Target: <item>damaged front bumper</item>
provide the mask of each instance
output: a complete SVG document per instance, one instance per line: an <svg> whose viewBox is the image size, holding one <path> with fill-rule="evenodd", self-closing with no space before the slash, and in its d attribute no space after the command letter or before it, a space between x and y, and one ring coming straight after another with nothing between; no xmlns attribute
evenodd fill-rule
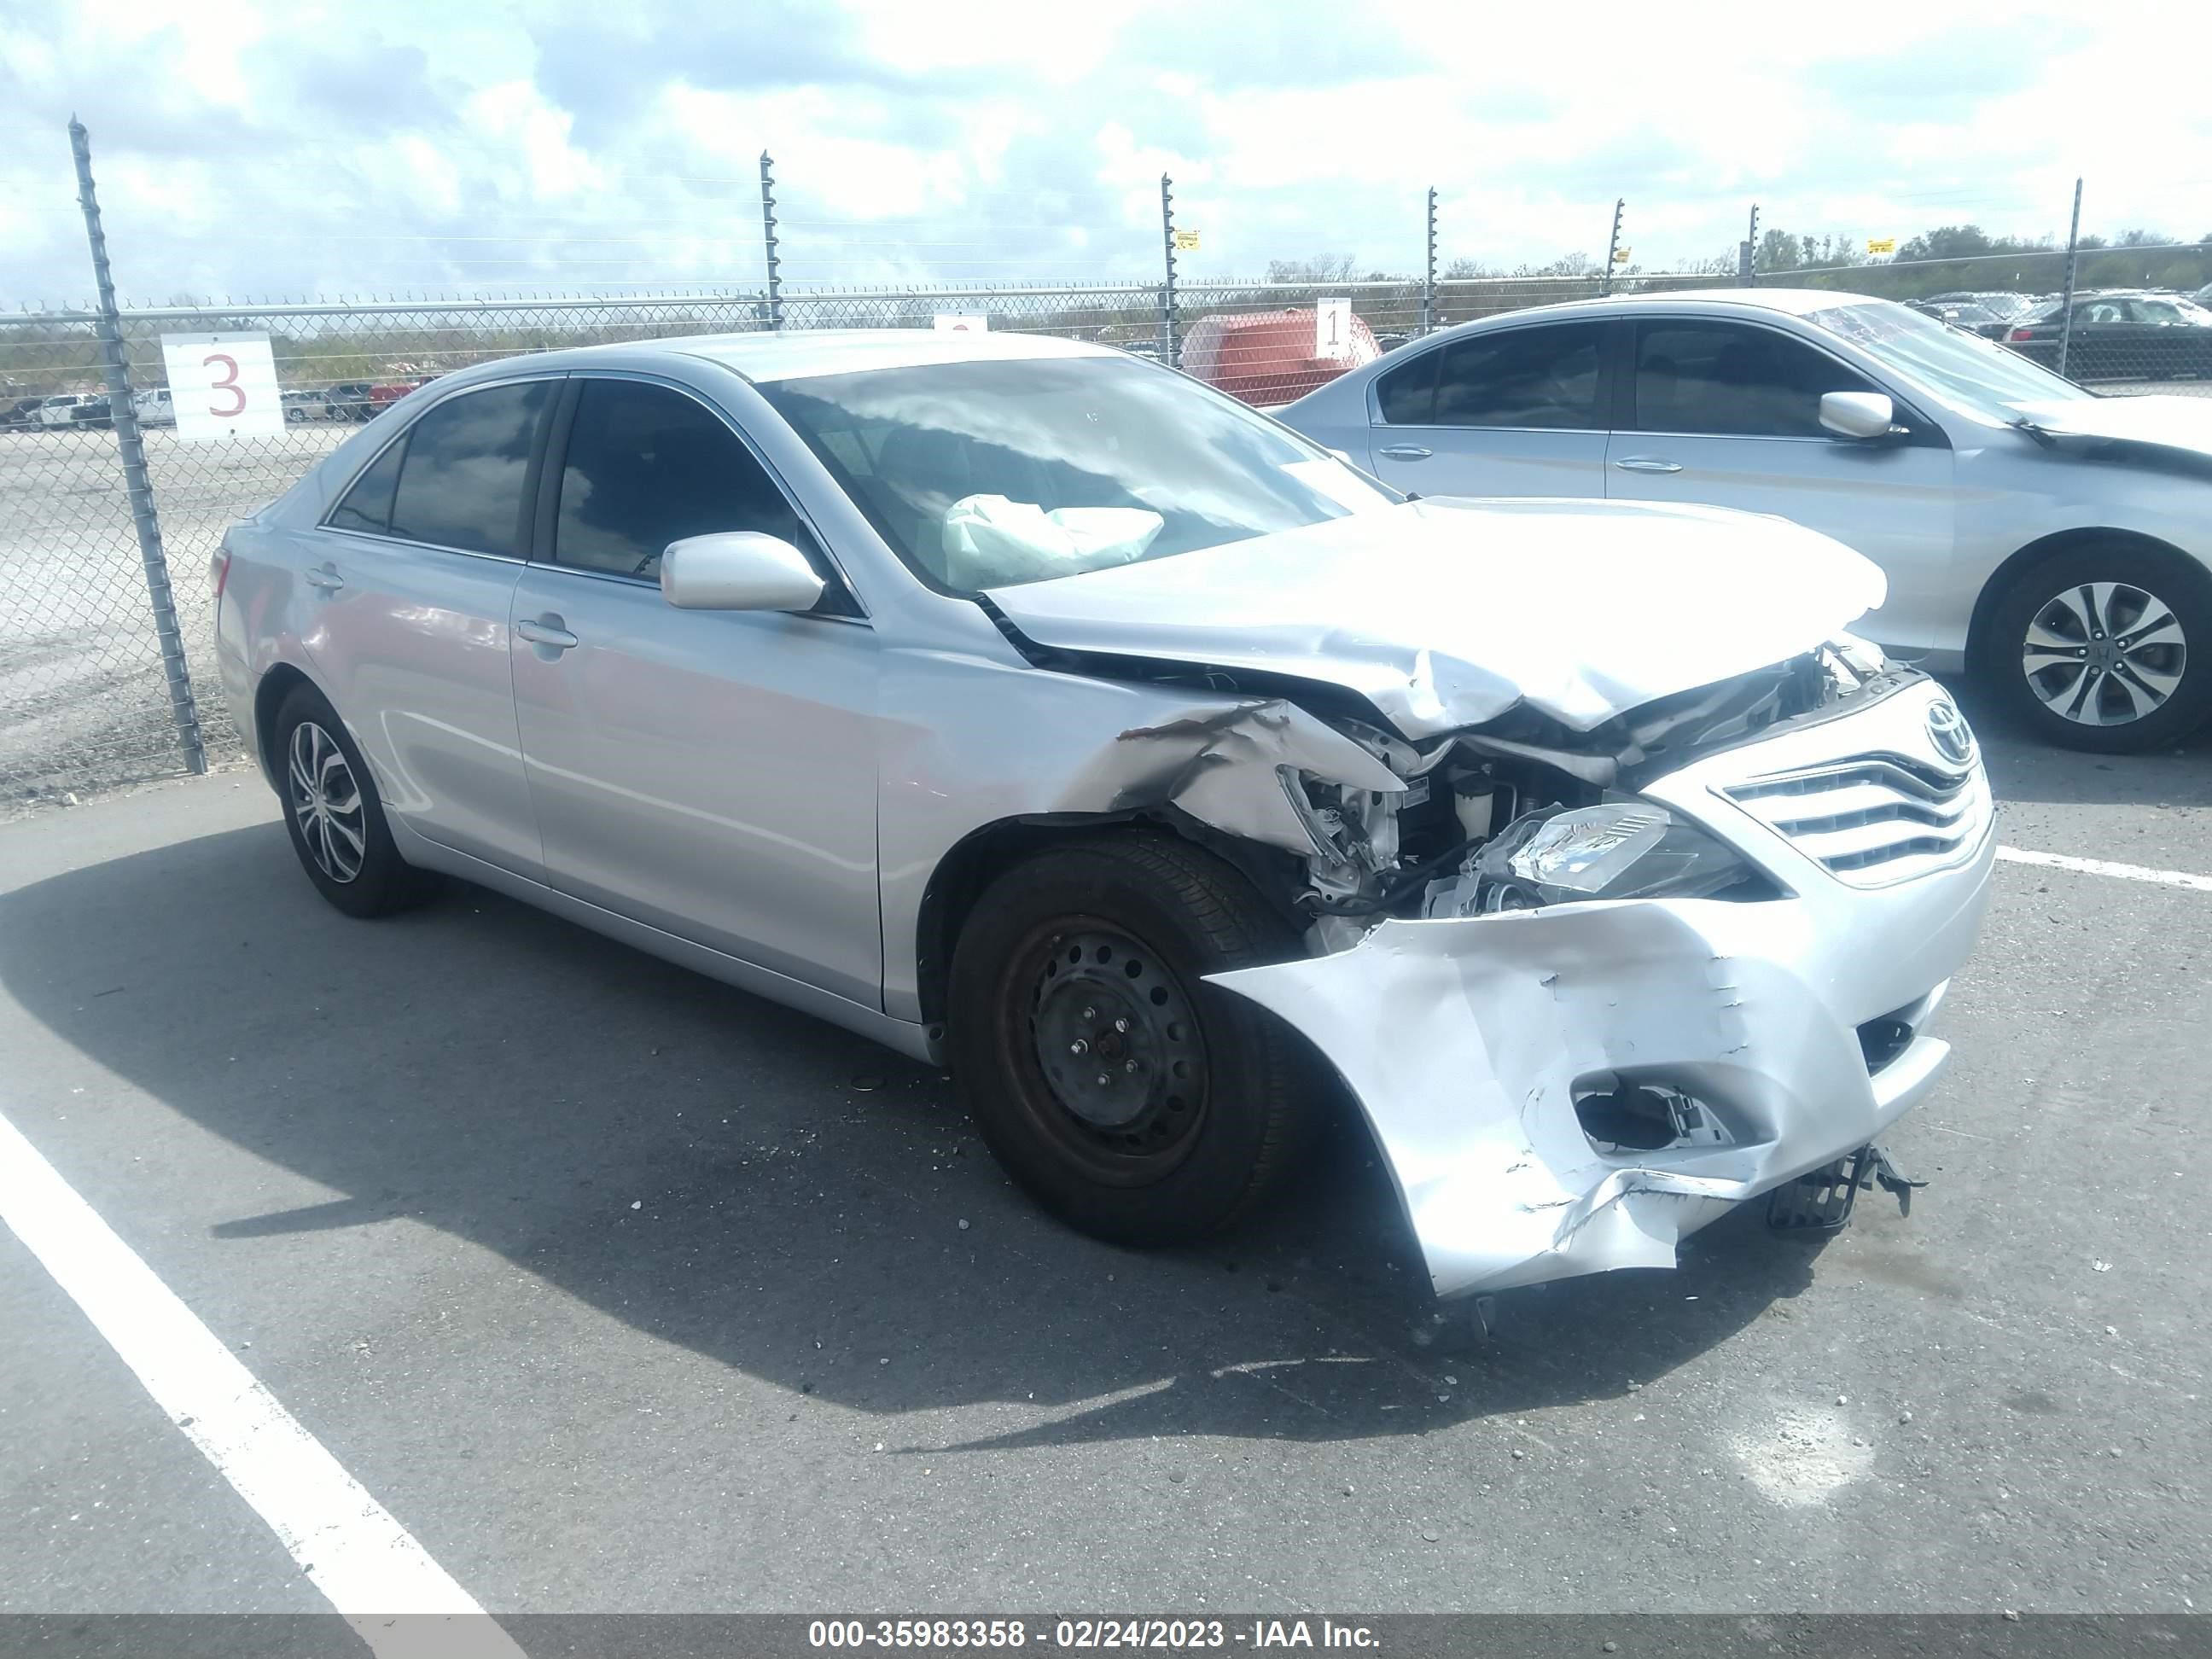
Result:
<svg viewBox="0 0 2212 1659"><path fill-rule="evenodd" d="M1971 951L1986 901L1996 841L1986 821L1948 862L1881 887L1838 878L1748 814L1724 805L1701 820L1781 878L1790 896L1747 903L1715 899L1595 901L1468 918L1386 921L1339 954L1218 975L1214 981L1267 1007L1311 1039L1355 1093L1387 1158L1438 1295L1495 1290L1619 1267L1673 1266L1676 1242L1729 1209L1869 1143L1929 1091L1949 1051L1927 1029L1951 976ZM1636 1150L1593 1137L1577 1102L1628 1086L1696 1103L1688 1131L1658 1150ZM1675 804L1724 799L1723 781L1698 768L1649 792ZM1890 720L1918 720L1918 695L1890 711Z"/></svg>

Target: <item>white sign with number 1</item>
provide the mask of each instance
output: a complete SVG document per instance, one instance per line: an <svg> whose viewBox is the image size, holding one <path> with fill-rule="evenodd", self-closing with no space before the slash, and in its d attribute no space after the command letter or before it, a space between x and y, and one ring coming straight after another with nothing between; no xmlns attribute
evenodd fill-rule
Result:
<svg viewBox="0 0 2212 1659"><path fill-rule="evenodd" d="M1317 302L1316 313L1316 357L1323 360L1342 360L1354 356L1352 301L1348 298L1322 298Z"/></svg>
<svg viewBox="0 0 2212 1659"><path fill-rule="evenodd" d="M161 339L178 437L186 442L221 441L240 437L281 435L285 426L269 336L265 333L162 334Z"/></svg>

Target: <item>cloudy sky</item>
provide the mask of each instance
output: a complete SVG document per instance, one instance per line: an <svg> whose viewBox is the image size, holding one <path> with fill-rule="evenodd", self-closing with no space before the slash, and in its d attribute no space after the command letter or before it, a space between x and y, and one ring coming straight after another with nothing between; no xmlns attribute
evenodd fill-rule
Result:
<svg viewBox="0 0 2212 1659"><path fill-rule="evenodd" d="M336 6L304 0L0 0L0 304L80 302L90 288L64 126L73 111L89 126L118 287L128 301L759 283L758 155L775 154L789 285L1151 276L1158 267L1158 175L1174 174L1180 223L1203 234L1187 274L1253 276L1273 260L1350 254L1363 266L1419 270L1425 190L1442 192L1442 254L1506 265L1603 251L1614 197L1628 198L1624 240L1647 270L1731 252L1754 199L1767 227L1899 238L1947 222L2063 237L2075 175L2087 175L2085 229L2212 233L2212 8L2198 3L1948 3L1365 6L1327 0L726 0L686 6L639 0L386 0Z"/></svg>

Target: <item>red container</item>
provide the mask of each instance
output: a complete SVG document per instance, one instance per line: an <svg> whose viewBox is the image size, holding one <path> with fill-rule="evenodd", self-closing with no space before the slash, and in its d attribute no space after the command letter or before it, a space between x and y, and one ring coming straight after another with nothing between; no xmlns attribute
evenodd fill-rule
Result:
<svg viewBox="0 0 2212 1659"><path fill-rule="evenodd" d="M1326 358L1316 354L1316 312L1310 308L1206 317L1191 325L1182 343L1180 366L1183 371L1252 405L1267 407L1292 402L1352 368L1381 356L1376 338L1365 320L1353 316L1346 356Z"/></svg>

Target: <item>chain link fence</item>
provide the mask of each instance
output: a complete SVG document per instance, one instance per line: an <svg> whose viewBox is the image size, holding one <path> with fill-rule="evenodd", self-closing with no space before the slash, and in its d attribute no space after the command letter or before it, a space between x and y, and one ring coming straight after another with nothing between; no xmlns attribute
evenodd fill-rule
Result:
<svg viewBox="0 0 2212 1659"><path fill-rule="evenodd" d="M0 811L13 799L54 795L176 769L182 762L133 516L102 381L99 344L88 322L37 319L0 325ZM192 650L203 659L210 640L204 605L187 611Z"/></svg>
<svg viewBox="0 0 2212 1659"><path fill-rule="evenodd" d="M174 594L181 643L207 752L219 761L239 750L213 663L209 565L227 526L281 494L362 421L423 380L486 360L560 347L781 327L789 330L953 325L1036 332L1109 345L1172 363L1261 407L1285 403L1351 366L1434 330L1510 310L1611 293L1734 285L1735 272L1606 274L1599 269L1567 276L1101 283L1080 288L1014 287L696 294L120 310L115 317ZM61 311L0 319L0 810L175 771L185 764L102 369L98 313ZM2180 308L2172 297L2083 289L2069 307L2039 289L2066 276L2062 253L2044 257L2021 291L1959 289L1914 301L2103 390L2212 391L2212 329L2171 324L2160 307ZM265 331L284 392L286 426L274 437L183 443L162 410L162 334ZM1759 280L1876 289L1887 267L1763 275ZM1331 313L1342 337L1330 350Z"/></svg>

